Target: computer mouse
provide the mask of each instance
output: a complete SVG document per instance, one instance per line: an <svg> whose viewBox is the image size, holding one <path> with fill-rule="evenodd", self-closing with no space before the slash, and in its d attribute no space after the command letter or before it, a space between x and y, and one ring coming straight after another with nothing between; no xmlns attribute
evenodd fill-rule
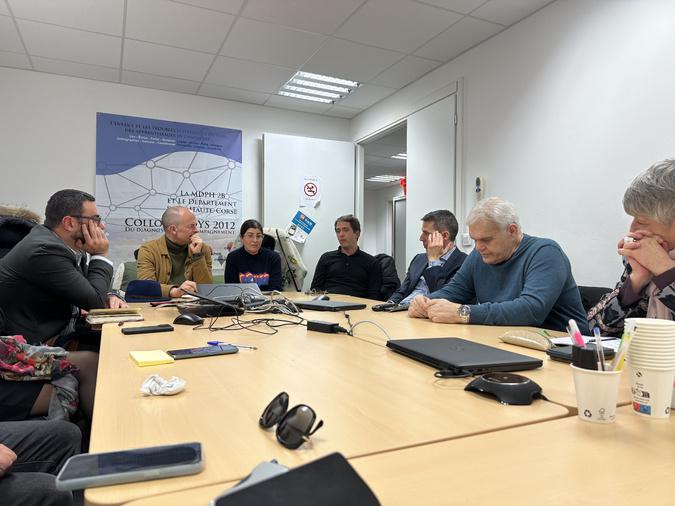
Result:
<svg viewBox="0 0 675 506"><path fill-rule="evenodd" d="M173 322L174 324L187 325L197 325L203 323L203 318L195 314L191 313L183 313L176 317Z"/></svg>
<svg viewBox="0 0 675 506"><path fill-rule="evenodd" d="M321 300L326 300L326 301L330 300L330 297L324 293L313 298L312 300L318 301Z"/></svg>

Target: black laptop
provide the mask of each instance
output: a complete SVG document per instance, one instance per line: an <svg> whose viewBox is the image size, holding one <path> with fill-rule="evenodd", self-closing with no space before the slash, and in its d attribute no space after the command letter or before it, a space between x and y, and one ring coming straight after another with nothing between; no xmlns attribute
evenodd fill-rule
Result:
<svg viewBox="0 0 675 506"><path fill-rule="evenodd" d="M219 284L197 284L197 294L207 297L232 304L243 304L247 306L255 306L255 305L264 303L268 300L262 293L258 285L254 283L223 283Z"/></svg>
<svg viewBox="0 0 675 506"><path fill-rule="evenodd" d="M488 372L505 371L519 371L533 369L543 366L543 362L538 359L455 337L435 338L392 340L387 341L387 346L394 351L441 370L463 371L473 374L482 374Z"/></svg>
<svg viewBox="0 0 675 506"><path fill-rule="evenodd" d="M326 300L308 300L306 301L293 301L298 308L317 311L341 311L365 309L367 304L361 303Z"/></svg>

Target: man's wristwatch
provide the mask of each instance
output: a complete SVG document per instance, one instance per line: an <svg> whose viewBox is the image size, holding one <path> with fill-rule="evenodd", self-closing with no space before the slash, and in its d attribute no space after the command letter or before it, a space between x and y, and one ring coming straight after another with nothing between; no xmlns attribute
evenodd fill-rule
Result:
<svg viewBox="0 0 675 506"><path fill-rule="evenodd" d="M466 305L460 305L457 310L457 313L460 319L460 322L464 324L468 324L470 320L470 316L471 312L470 306Z"/></svg>

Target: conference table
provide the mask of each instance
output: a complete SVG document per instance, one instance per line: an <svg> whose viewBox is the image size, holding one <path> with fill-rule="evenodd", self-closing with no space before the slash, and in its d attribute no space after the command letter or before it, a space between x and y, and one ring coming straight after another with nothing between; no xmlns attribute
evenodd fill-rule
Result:
<svg viewBox="0 0 675 506"><path fill-rule="evenodd" d="M576 416L509 429L350 459L350 463L373 491L383 505L406 505L421 504L430 506L511 504L524 506L559 505L587 506L605 504L616 506L632 506L638 503L654 506L672 504L674 488L671 480L675 472L675 419L652 420L633 414L631 406L618 408L616 422L612 424L593 424L580 421ZM127 506L154 506L207 505L209 501L237 483L234 481L146 498L131 502Z"/></svg>
<svg viewBox="0 0 675 506"><path fill-rule="evenodd" d="M510 328L469 325L443 325L406 317L406 313L375 313L368 309L348 312L352 323L368 320L375 322L356 325L353 336L312 332L300 325L277 326L275 334L262 334L247 330L214 331L175 325L173 332L124 336L119 325L105 324L102 337L90 453L200 440L204 449L205 469L196 475L86 490L86 502L93 505L120 504L164 494L235 482L248 474L260 461L274 459L292 468L337 450L354 463L403 451L430 448L438 444L502 433L507 429L538 424L547 425L576 413L573 382L568 365L547 360L542 352L500 343L496 337ZM468 378L435 379L434 369L388 350L385 346L387 337L380 327L392 338L457 336L543 359L544 367L524 373L541 385L549 401L537 400L530 406L505 406L492 399L464 391ZM273 431L260 430L257 420L268 402L283 390L289 393L291 406L301 403L310 405L326 424L299 450L287 450L277 442ZM129 350L177 349L202 346L213 339L258 347L254 350L242 349L238 354L179 361L163 365L139 368L129 357ZM151 374L186 379L187 390L175 396L145 397L140 393L140 384ZM144 322L124 323L128 327L170 322L178 313L176 309L143 307ZM302 318L335 321L347 327L344 313L304 311ZM243 321L268 317L291 321L295 318L283 315L246 315L239 318ZM619 404L628 403L627 388L621 387ZM218 324L230 324L231 318L220 317ZM352 297L336 296L338 300L358 301ZM260 324L254 329L269 332L269 328Z"/></svg>

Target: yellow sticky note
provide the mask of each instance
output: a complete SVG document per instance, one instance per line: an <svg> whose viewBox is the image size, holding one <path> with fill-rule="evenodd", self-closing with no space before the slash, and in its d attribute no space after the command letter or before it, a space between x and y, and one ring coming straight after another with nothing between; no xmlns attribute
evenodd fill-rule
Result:
<svg viewBox="0 0 675 506"><path fill-rule="evenodd" d="M129 351L130 355L137 365L141 367L164 364L175 362L173 358L165 352L161 350L147 350L145 351Z"/></svg>

